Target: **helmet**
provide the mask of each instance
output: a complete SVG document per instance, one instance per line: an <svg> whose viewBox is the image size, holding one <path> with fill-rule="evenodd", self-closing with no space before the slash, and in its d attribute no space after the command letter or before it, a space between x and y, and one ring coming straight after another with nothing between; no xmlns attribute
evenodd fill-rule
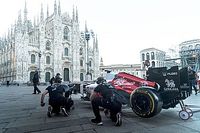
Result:
<svg viewBox="0 0 200 133"><path fill-rule="evenodd" d="M59 76L61 76L58 72L55 77L55 83L61 83L62 82L62 78Z"/></svg>
<svg viewBox="0 0 200 133"><path fill-rule="evenodd" d="M60 76L62 74L58 73L57 72L56 76Z"/></svg>
<svg viewBox="0 0 200 133"><path fill-rule="evenodd" d="M102 83L106 81L103 77L98 77L96 81L97 85L98 84Z"/></svg>

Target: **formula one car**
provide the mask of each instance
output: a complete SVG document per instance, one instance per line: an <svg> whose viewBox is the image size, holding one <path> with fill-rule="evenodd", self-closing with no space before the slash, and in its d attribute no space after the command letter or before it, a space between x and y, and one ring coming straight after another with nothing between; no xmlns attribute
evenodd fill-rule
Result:
<svg viewBox="0 0 200 133"><path fill-rule="evenodd" d="M182 109L179 113L179 117L184 120L186 120L190 118L193 114L191 109L187 108L184 104L183 100L190 96L191 92L191 88L189 85L188 76L188 72L187 68L178 69L178 66L175 66L169 69L165 67L153 68L149 68L147 72L147 80L138 77L124 72L121 72L115 75L115 78L110 82L121 96L125 97L126 100L127 98L127 103L124 103L130 106L135 113L136 114L141 117L147 118L152 117L158 114L163 109L173 108L178 104L180 103ZM91 90L97 85L89 85L91 86L86 87L84 92L87 93L86 96L90 96Z"/></svg>

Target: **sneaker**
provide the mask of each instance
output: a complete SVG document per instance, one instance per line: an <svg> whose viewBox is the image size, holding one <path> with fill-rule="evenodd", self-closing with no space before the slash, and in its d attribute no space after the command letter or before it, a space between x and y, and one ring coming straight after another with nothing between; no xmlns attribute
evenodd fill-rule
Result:
<svg viewBox="0 0 200 133"><path fill-rule="evenodd" d="M75 108L74 104L73 106L72 104L71 109L74 110Z"/></svg>
<svg viewBox="0 0 200 133"><path fill-rule="evenodd" d="M110 111L108 109L104 109L104 113L107 118L110 118Z"/></svg>
<svg viewBox="0 0 200 133"><path fill-rule="evenodd" d="M35 94L37 93L33 93L31 94Z"/></svg>
<svg viewBox="0 0 200 133"><path fill-rule="evenodd" d="M50 106L48 106L48 109L47 116L50 117L52 116L52 107Z"/></svg>
<svg viewBox="0 0 200 133"><path fill-rule="evenodd" d="M117 119L117 117L115 116L110 116L111 121L116 123Z"/></svg>
<svg viewBox="0 0 200 133"><path fill-rule="evenodd" d="M122 124L122 122L121 113L118 113L116 114L117 120L115 124L115 126L121 126Z"/></svg>
<svg viewBox="0 0 200 133"><path fill-rule="evenodd" d="M61 108L62 111L65 116L69 116L70 115L66 112L65 108Z"/></svg>
<svg viewBox="0 0 200 133"><path fill-rule="evenodd" d="M95 119L91 119L91 122L94 123L99 126L103 125L103 122L99 120Z"/></svg>

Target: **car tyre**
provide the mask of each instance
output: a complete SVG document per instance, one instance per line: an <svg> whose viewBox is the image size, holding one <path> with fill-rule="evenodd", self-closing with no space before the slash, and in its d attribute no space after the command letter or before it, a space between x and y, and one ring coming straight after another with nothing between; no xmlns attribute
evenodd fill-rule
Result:
<svg viewBox="0 0 200 133"><path fill-rule="evenodd" d="M163 104L162 100L157 92L157 90L151 87L145 87L147 86L138 88L131 93L130 100L131 107L135 114L141 117L147 118L152 117L158 114L162 110L162 106Z"/></svg>

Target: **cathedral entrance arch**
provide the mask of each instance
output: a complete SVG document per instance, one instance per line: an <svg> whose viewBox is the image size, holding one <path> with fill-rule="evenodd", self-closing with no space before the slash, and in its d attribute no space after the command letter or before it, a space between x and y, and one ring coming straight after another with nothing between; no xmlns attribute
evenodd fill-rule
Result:
<svg viewBox="0 0 200 133"><path fill-rule="evenodd" d="M69 81L69 68L64 68L64 81Z"/></svg>
<svg viewBox="0 0 200 133"><path fill-rule="evenodd" d="M45 82L49 82L50 80L50 72L46 72L45 75Z"/></svg>

